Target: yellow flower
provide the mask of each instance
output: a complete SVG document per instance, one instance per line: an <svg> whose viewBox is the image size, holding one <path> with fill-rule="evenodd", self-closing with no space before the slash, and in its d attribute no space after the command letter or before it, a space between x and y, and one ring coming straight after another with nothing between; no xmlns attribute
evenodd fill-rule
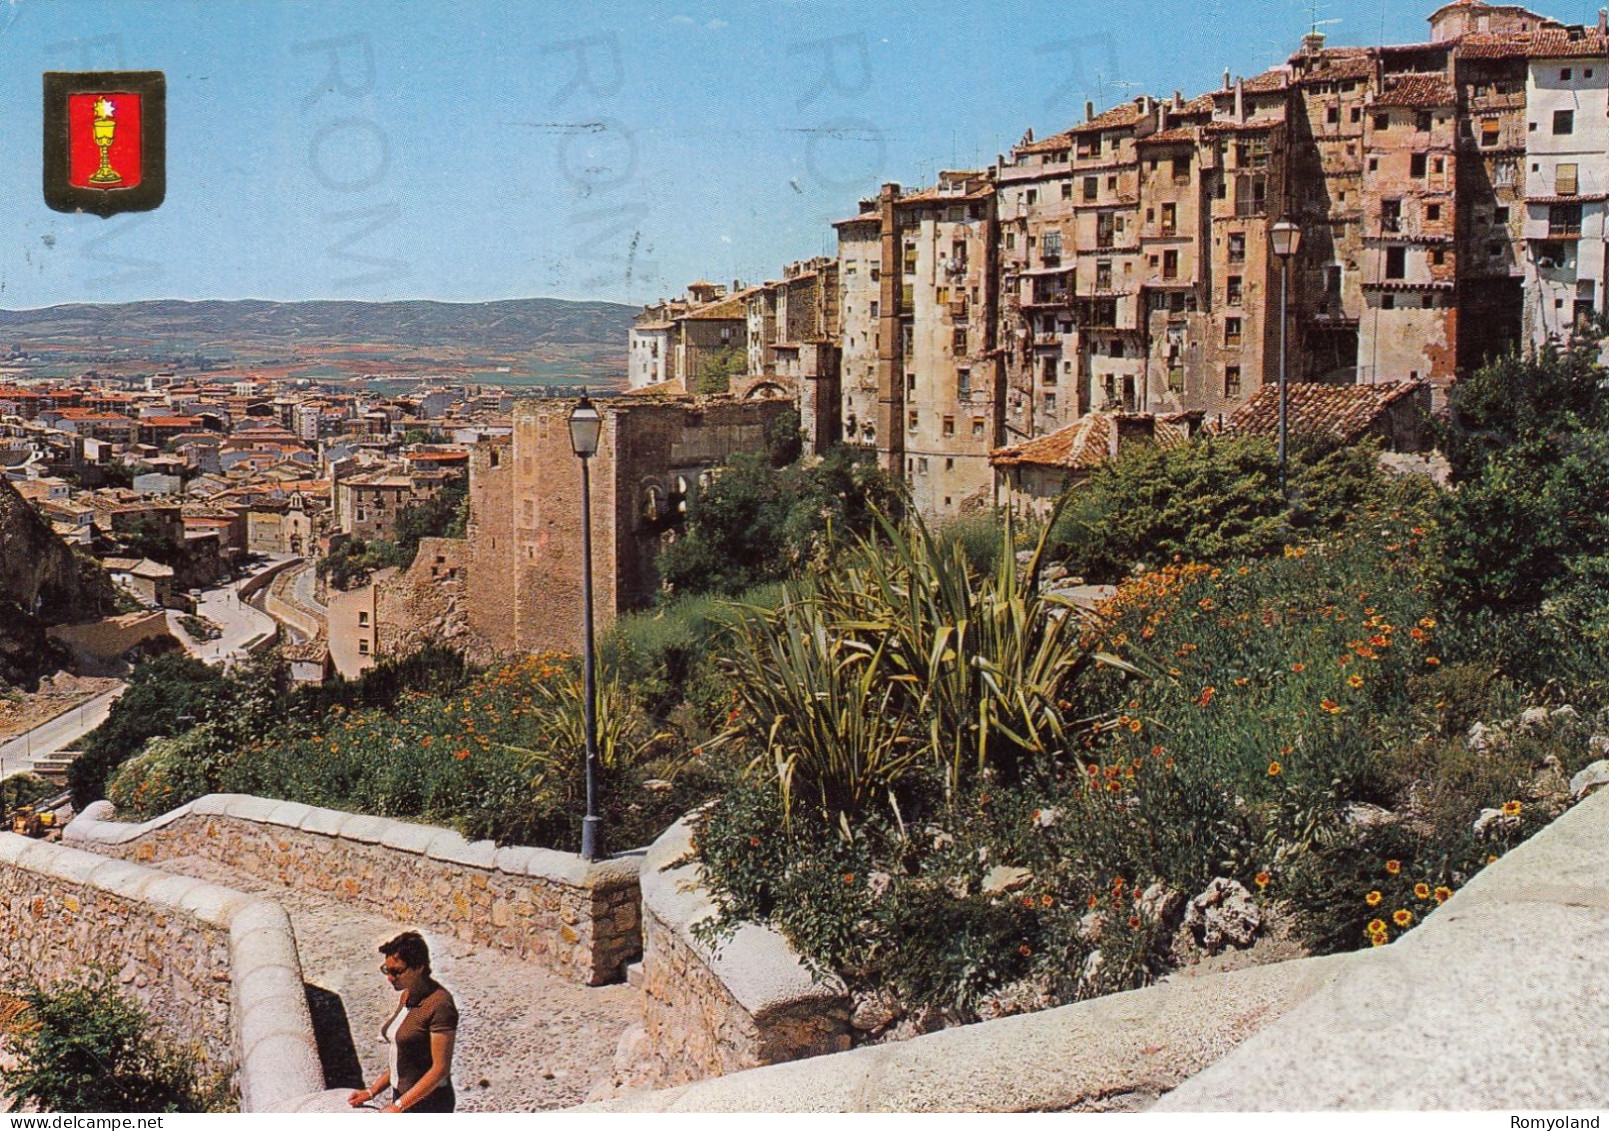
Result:
<svg viewBox="0 0 1609 1131"><path fill-rule="evenodd" d="M1282 771L1282 767L1279 761L1273 761L1268 764L1267 772L1270 777L1278 777Z"/></svg>
<svg viewBox="0 0 1609 1131"><path fill-rule="evenodd" d="M1398 927L1405 928L1411 924L1414 917L1411 911L1404 909L1398 909L1392 916L1393 921Z"/></svg>
<svg viewBox="0 0 1609 1131"><path fill-rule="evenodd" d="M1367 905L1371 907L1377 907L1383 900L1383 895L1379 890L1369 891L1365 898Z"/></svg>
<svg viewBox="0 0 1609 1131"><path fill-rule="evenodd" d="M1449 887L1443 886L1438 886L1434 891L1434 898L1438 904L1443 903L1452 896L1453 892Z"/></svg>
<svg viewBox="0 0 1609 1131"><path fill-rule="evenodd" d="M1421 882L1415 885L1413 891L1415 896L1422 900L1431 898L1431 890L1428 884Z"/></svg>
<svg viewBox="0 0 1609 1131"><path fill-rule="evenodd" d="M1339 704L1330 699L1326 698L1321 701L1320 707L1324 712L1332 714L1340 714L1342 709Z"/></svg>
<svg viewBox="0 0 1609 1131"><path fill-rule="evenodd" d="M1355 673L1347 678L1347 682L1350 687L1354 689L1362 688L1365 679L1359 674Z"/></svg>
<svg viewBox="0 0 1609 1131"><path fill-rule="evenodd" d="M1521 813L1522 805L1520 801L1516 800L1512 800L1502 805L1502 814L1506 817L1512 817L1517 816Z"/></svg>
<svg viewBox="0 0 1609 1131"><path fill-rule="evenodd" d="M1383 920L1377 918L1370 922L1367 929L1369 934L1384 934L1387 930L1387 926Z"/></svg>
<svg viewBox="0 0 1609 1131"><path fill-rule="evenodd" d="M1401 867L1400 861L1395 859L1391 859L1386 862L1385 867L1386 872L1391 875L1396 875L1400 873Z"/></svg>
<svg viewBox="0 0 1609 1131"><path fill-rule="evenodd" d="M1375 934L1370 936L1370 940L1371 946L1376 947L1387 945L1388 941L1386 934Z"/></svg>
<svg viewBox="0 0 1609 1131"><path fill-rule="evenodd" d="M1271 873L1264 871L1258 873L1255 878L1256 885L1260 888L1266 888L1271 880Z"/></svg>

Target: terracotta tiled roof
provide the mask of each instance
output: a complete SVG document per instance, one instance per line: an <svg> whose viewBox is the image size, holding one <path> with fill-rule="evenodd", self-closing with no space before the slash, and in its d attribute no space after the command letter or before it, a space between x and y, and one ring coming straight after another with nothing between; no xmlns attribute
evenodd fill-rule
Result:
<svg viewBox="0 0 1609 1131"><path fill-rule="evenodd" d="M1093 120L1072 126L1066 133L1073 134L1099 130L1132 127L1146 117L1136 102L1124 102L1096 116Z"/></svg>
<svg viewBox="0 0 1609 1131"><path fill-rule="evenodd" d="M1387 80L1387 87L1376 100L1376 105L1386 107L1436 107L1452 105L1456 102L1456 91L1442 74L1408 74Z"/></svg>
<svg viewBox="0 0 1609 1131"><path fill-rule="evenodd" d="M1071 133L1064 131L1045 138L1014 147L1013 152L1017 154L1034 154L1072 148L1073 141Z"/></svg>
<svg viewBox="0 0 1609 1131"><path fill-rule="evenodd" d="M942 191L937 187L930 187L899 197L898 204L955 203L982 200L992 196L995 191L993 184L984 184L973 190L964 192Z"/></svg>
<svg viewBox="0 0 1609 1131"><path fill-rule="evenodd" d="M1278 127L1284 124L1284 117L1262 116L1249 119L1244 122L1229 120L1221 120L1208 123L1203 127L1206 132L1257 132Z"/></svg>
<svg viewBox="0 0 1609 1131"><path fill-rule="evenodd" d="M1182 417L1154 417L1143 414L1123 418L1111 413L1092 413L1057 431L1011 446L996 449L989 454L993 466L1014 466L1027 465L1078 470L1090 470L1109 462L1121 447L1154 446L1169 449L1185 444L1190 436L1188 420ZM1149 426L1149 432L1124 436L1120 445L1120 419L1131 419Z"/></svg>
<svg viewBox="0 0 1609 1131"><path fill-rule="evenodd" d="M1244 89L1246 93L1267 93L1285 89L1289 84L1290 73L1283 67L1276 67L1244 81Z"/></svg>
<svg viewBox="0 0 1609 1131"><path fill-rule="evenodd" d="M1359 385L1334 385L1314 383L1294 383L1288 386L1287 417L1291 433L1327 433L1349 441L1364 434L1389 406L1426 388L1425 383L1416 381ZM1225 430L1232 433L1255 435L1277 435L1279 396L1277 385L1270 384L1261 388L1253 398L1226 421Z"/></svg>
<svg viewBox="0 0 1609 1131"><path fill-rule="evenodd" d="M681 378L675 378L670 380L630 389L623 393L624 396L682 396L687 395L685 383Z"/></svg>
<svg viewBox="0 0 1609 1131"><path fill-rule="evenodd" d="M680 317L686 320L746 320L747 313L742 300L749 292L745 291L697 308Z"/></svg>
<svg viewBox="0 0 1609 1131"><path fill-rule="evenodd" d="M1585 29L1577 38L1572 38L1567 28L1545 28L1533 33L1527 54L1534 58L1566 58L1599 57L1609 55L1609 38L1594 28Z"/></svg>
<svg viewBox="0 0 1609 1131"><path fill-rule="evenodd" d="M1301 83L1370 78L1374 72L1374 61L1362 53L1332 59L1327 51L1325 55L1307 62L1305 72L1296 80ZM1293 63L1302 60L1302 55L1293 56Z"/></svg>
<svg viewBox="0 0 1609 1131"><path fill-rule="evenodd" d="M1528 55L1530 48L1530 36L1521 35L1474 34L1463 37L1459 44L1459 56L1468 59L1496 59L1522 57Z"/></svg>
<svg viewBox="0 0 1609 1131"><path fill-rule="evenodd" d="M1139 139L1139 144L1162 144L1193 143L1199 140L1199 127L1176 127Z"/></svg>

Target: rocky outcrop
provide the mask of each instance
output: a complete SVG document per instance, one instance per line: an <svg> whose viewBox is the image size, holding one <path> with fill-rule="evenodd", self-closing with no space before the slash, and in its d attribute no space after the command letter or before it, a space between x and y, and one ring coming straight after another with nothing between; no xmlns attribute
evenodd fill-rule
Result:
<svg viewBox="0 0 1609 1131"><path fill-rule="evenodd" d="M59 666L62 656L45 640L45 625L91 619L112 610L113 592L110 580L97 564L77 556L6 480L0 478L0 683L28 683Z"/></svg>

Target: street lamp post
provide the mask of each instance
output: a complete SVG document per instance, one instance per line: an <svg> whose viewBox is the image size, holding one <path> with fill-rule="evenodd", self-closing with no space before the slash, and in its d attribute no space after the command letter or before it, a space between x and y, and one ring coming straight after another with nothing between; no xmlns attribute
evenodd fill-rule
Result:
<svg viewBox="0 0 1609 1131"><path fill-rule="evenodd" d="M592 554L590 524L590 485L589 462L598 449L602 417L583 389L579 403L571 410L568 422L573 451L581 461L584 647L584 694L586 811L582 831L581 857L593 862L602 858L601 819L596 813L598 756L597 746L596 696L592 580Z"/></svg>
<svg viewBox="0 0 1609 1131"><path fill-rule="evenodd" d="M1273 225L1271 233L1272 249L1281 262L1280 342L1278 390L1278 481L1282 499L1287 497L1288 388L1287 381L1288 281L1290 263L1300 246L1301 229L1287 218Z"/></svg>

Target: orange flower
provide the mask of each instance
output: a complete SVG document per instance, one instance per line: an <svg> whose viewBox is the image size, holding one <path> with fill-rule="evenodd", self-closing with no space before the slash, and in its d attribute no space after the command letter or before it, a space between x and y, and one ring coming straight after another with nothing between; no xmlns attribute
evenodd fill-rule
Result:
<svg viewBox="0 0 1609 1131"><path fill-rule="evenodd" d="M1128 725L1128 729L1133 733L1139 733L1143 727L1141 720L1137 719L1131 719Z"/></svg>
<svg viewBox="0 0 1609 1131"><path fill-rule="evenodd" d="M1234 681L1235 687L1244 687L1248 685L1250 681L1248 677L1237 677Z"/></svg>
<svg viewBox="0 0 1609 1131"><path fill-rule="evenodd" d="M1419 621L1419 627L1426 629L1432 629L1436 627L1436 621L1432 618L1427 616Z"/></svg>
<svg viewBox="0 0 1609 1131"><path fill-rule="evenodd" d="M1385 865L1386 872L1391 875L1396 875L1400 873L1401 867L1400 861L1395 859L1389 859Z"/></svg>
<svg viewBox="0 0 1609 1131"><path fill-rule="evenodd" d="M1405 928L1411 924L1414 917L1412 912L1405 909L1398 909L1392 916L1393 921L1398 927Z"/></svg>
<svg viewBox="0 0 1609 1131"><path fill-rule="evenodd" d="M1261 889L1267 887L1271 880L1271 875L1266 871L1262 871L1255 876L1254 881L1257 887Z"/></svg>
<svg viewBox="0 0 1609 1131"><path fill-rule="evenodd" d="M758 847L761 843L760 838L756 835L751 835L748 839L751 847Z"/></svg>
<svg viewBox="0 0 1609 1131"><path fill-rule="evenodd" d="M1154 757L1161 757L1165 752L1165 748L1161 745L1154 745L1151 749L1151 755Z"/></svg>
<svg viewBox="0 0 1609 1131"><path fill-rule="evenodd" d="M1054 897L1047 893L1047 894L1042 895L1040 900L1041 906L1048 909L1054 905Z"/></svg>
<svg viewBox="0 0 1609 1131"><path fill-rule="evenodd" d="M1270 777L1276 777L1280 775L1282 771L1281 763L1276 760L1270 762L1267 768L1267 772Z"/></svg>
<svg viewBox="0 0 1609 1131"><path fill-rule="evenodd" d="M1321 701L1320 707L1324 712L1332 714L1337 714L1341 713L1341 707L1333 700L1326 698Z"/></svg>
<svg viewBox="0 0 1609 1131"><path fill-rule="evenodd" d="M1293 663L1290 670L1294 673L1302 673L1305 669L1305 664L1299 662L1297 663Z"/></svg>
<svg viewBox="0 0 1609 1131"><path fill-rule="evenodd" d="M461 761L467 759L471 752L466 748L459 748L454 753L454 758Z"/></svg>
<svg viewBox="0 0 1609 1131"><path fill-rule="evenodd" d="M1434 889L1434 898L1438 904L1443 903L1452 896L1453 892L1449 887L1443 886L1439 886Z"/></svg>
<svg viewBox="0 0 1609 1131"><path fill-rule="evenodd" d="M1209 706L1216 692L1216 688L1210 685L1202 690L1195 701L1196 705L1203 708Z"/></svg>
<svg viewBox="0 0 1609 1131"><path fill-rule="evenodd" d="M1441 662L1438 657L1430 656L1425 659L1426 666L1438 666Z"/></svg>
<svg viewBox="0 0 1609 1131"><path fill-rule="evenodd" d="M842 882L846 885L852 885L855 880L855 875L851 872L847 872L842 875Z"/></svg>
<svg viewBox="0 0 1609 1131"><path fill-rule="evenodd" d="M1087 897L1087 907L1092 909L1098 906L1099 900L1098 896L1092 894Z"/></svg>
<svg viewBox="0 0 1609 1131"><path fill-rule="evenodd" d="M1032 955L1032 949L1026 944L1021 944L1018 949L1019 954L1024 957L1028 957Z"/></svg>

